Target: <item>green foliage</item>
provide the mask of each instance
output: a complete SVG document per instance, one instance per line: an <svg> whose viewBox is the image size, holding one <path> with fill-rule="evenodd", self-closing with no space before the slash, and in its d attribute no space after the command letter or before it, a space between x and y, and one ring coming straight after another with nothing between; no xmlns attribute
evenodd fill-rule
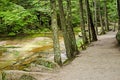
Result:
<svg viewBox="0 0 120 80"><path fill-rule="evenodd" d="M78 26L80 23L80 14L79 16L80 13L79 8L79 4L77 0L76 1L72 1L72 23L74 27Z"/></svg>
<svg viewBox="0 0 120 80"><path fill-rule="evenodd" d="M2 72L2 80L7 80L6 78L6 74L3 70Z"/></svg>
<svg viewBox="0 0 120 80"><path fill-rule="evenodd" d="M9 34L8 32L8 36L15 36L17 34L13 32L10 32Z"/></svg>
<svg viewBox="0 0 120 80"><path fill-rule="evenodd" d="M108 12L109 17L108 15L108 17L111 22L116 22L118 17L117 14L118 16L117 12L117 8L116 3L117 5L116 0L111 0L107 2L108 6L107 4Z"/></svg>
<svg viewBox="0 0 120 80"><path fill-rule="evenodd" d="M83 44L83 42L82 38L80 38L76 40L76 43L79 49Z"/></svg>
<svg viewBox="0 0 120 80"><path fill-rule="evenodd" d="M6 7L4 8L9 7L8 9L4 10L1 9L0 16L2 20L2 23L0 27L0 32L5 31L3 32L8 32L8 35L12 36L17 34L18 33L22 32L25 28L27 26L30 24L34 23L36 18L36 16L31 14L30 12L26 10L21 6L11 3L10 2L8 6L4 6Z"/></svg>
<svg viewBox="0 0 120 80"><path fill-rule="evenodd" d="M16 34L23 33L33 33L44 32L49 31L45 29L47 28L50 28L51 16L50 18L51 13L49 12L51 11L50 6L50 2L45 0L0 0L0 33L4 33L9 35L10 36L15 36ZM80 20L79 4L78 0L71 0L72 4L71 3L72 15L72 23L73 27L79 26L81 19ZM108 0L107 3L108 13L108 17L110 22L116 22L118 15L117 17L116 1L114 0ZM102 15L104 15L104 1L102 0L100 0L100 6ZM90 6L93 13L94 15L94 3L92 1L94 0L90 0ZM83 0L84 8L84 13L85 22L87 21L86 14L85 4ZM67 11L67 5L66 1L63 1L64 5L65 15ZM58 12L58 7L57 10Z"/></svg>
<svg viewBox="0 0 120 80"><path fill-rule="evenodd" d="M80 27L75 27L74 30L74 32L81 32L81 31Z"/></svg>

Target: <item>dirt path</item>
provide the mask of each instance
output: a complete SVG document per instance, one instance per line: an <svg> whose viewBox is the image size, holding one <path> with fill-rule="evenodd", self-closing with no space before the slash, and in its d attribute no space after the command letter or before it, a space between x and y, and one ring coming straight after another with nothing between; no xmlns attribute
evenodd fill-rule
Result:
<svg viewBox="0 0 120 80"><path fill-rule="evenodd" d="M54 78L44 79L47 80L120 80L120 47L117 47L117 43L115 39L115 34L117 33L113 32L110 32L105 35L99 36L99 40L98 41L91 44L90 47L87 48L87 50L81 52L80 56L79 54L78 56L73 62L66 66L61 69L60 72L55 73L56 76L52 77Z"/></svg>

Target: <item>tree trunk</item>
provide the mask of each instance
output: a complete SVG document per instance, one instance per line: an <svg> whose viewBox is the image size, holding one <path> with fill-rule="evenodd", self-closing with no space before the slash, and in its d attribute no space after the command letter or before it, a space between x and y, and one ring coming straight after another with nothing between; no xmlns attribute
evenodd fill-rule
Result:
<svg viewBox="0 0 120 80"><path fill-rule="evenodd" d="M92 16L89 6L89 0L85 0L86 4L87 12L88 17L90 26L89 27L91 28L92 36L92 41L97 41L97 37L94 26L92 18Z"/></svg>
<svg viewBox="0 0 120 80"><path fill-rule="evenodd" d="M97 13L98 9L97 4L97 0L94 0L95 12L95 22L96 34L98 34L98 19L97 18L98 14Z"/></svg>
<svg viewBox="0 0 120 80"><path fill-rule="evenodd" d="M120 43L120 0L117 0L117 5L118 17L118 31L116 35L116 40L117 38L119 45Z"/></svg>
<svg viewBox="0 0 120 80"><path fill-rule="evenodd" d="M81 22L81 29L82 33L83 43L86 44L88 43L87 37L85 29L85 23L84 16L83 11L84 13L83 8L83 0L79 0L80 10Z"/></svg>
<svg viewBox="0 0 120 80"><path fill-rule="evenodd" d="M54 61L61 66L62 66L61 56L60 51L59 37L58 32L57 18L56 7L56 0L50 0L52 12L51 18L52 22L51 26L52 25L53 36L53 40L54 52Z"/></svg>
<svg viewBox="0 0 120 80"><path fill-rule="evenodd" d="M120 32L120 0L117 0L117 4L118 16L118 29Z"/></svg>
<svg viewBox="0 0 120 80"><path fill-rule="evenodd" d="M108 1L104 0L105 8L104 7L105 11L105 25L106 31L109 31L109 26L108 19L107 6L107 2Z"/></svg>
<svg viewBox="0 0 120 80"><path fill-rule="evenodd" d="M77 53L79 52L76 44L76 42L75 35L73 29L73 27L71 23L72 23L71 20L72 15L71 14L71 0L67 0L67 16L66 14L67 18L66 20L67 22L67 31L69 35L70 41L69 45L70 44L72 45L70 45L72 50L74 54L73 55L79 54Z"/></svg>
<svg viewBox="0 0 120 80"><path fill-rule="evenodd" d="M58 0L58 4L60 13L60 17L62 29L64 40L66 50L67 58L70 60L75 57L73 50L72 50L69 36L67 29L65 16L64 13L63 5L63 1L62 0Z"/></svg>
<svg viewBox="0 0 120 80"><path fill-rule="evenodd" d="M92 40L92 36L91 32L90 21L88 17L87 8L86 10L86 15L87 21L88 33L89 38L88 39L90 43ZM86 4L85 3L85 5L86 5Z"/></svg>
<svg viewBox="0 0 120 80"><path fill-rule="evenodd" d="M99 3L98 8L99 6L98 10L100 21L101 29L101 33L99 34L105 34L104 25L103 24L101 11L100 6L101 2L100 4L100 0L99 1Z"/></svg>

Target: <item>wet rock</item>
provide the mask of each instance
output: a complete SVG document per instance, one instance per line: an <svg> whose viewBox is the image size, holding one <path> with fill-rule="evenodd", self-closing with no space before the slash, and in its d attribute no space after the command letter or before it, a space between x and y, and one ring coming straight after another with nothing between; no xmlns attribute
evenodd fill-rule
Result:
<svg viewBox="0 0 120 80"><path fill-rule="evenodd" d="M5 48L1 46L0 47L0 55L1 57L3 53L7 51L7 48Z"/></svg>
<svg viewBox="0 0 120 80"><path fill-rule="evenodd" d="M0 46L6 45L6 41L0 41Z"/></svg>
<svg viewBox="0 0 120 80"><path fill-rule="evenodd" d="M57 64L51 61L49 61L45 59L37 59L34 64L42 65L49 68L57 68L59 66Z"/></svg>
<svg viewBox="0 0 120 80"><path fill-rule="evenodd" d="M32 72L48 72L53 70L54 69L50 68L40 65L35 64L35 66L30 66L29 71Z"/></svg>
<svg viewBox="0 0 120 80"><path fill-rule="evenodd" d="M37 80L37 79L29 75L22 75L19 80Z"/></svg>

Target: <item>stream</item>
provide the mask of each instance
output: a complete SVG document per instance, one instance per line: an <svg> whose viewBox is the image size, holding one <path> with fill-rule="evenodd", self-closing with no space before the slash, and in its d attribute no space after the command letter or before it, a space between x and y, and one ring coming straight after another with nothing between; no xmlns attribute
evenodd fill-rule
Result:
<svg viewBox="0 0 120 80"><path fill-rule="evenodd" d="M42 57L44 57L49 60L53 61L54 60L53 47L52 34L50 33L45 33L44 35L42 34L43 35L42 37L40 33L40 36L39 34L31 36L23 37L22 36L18 38L9 39L5 39L0 41L0 69L1 69L12 64L21 59L25 59L24 58L29 56L35 53L39 53L43 52L48 54L42 54ZM61 46L60 48L62 52L63 53L65 53L65 51L63 39L64 38L60 37L60 46ZM62 54L60 55L64 57L62 58L66 58L65 54Z"/></svg>

